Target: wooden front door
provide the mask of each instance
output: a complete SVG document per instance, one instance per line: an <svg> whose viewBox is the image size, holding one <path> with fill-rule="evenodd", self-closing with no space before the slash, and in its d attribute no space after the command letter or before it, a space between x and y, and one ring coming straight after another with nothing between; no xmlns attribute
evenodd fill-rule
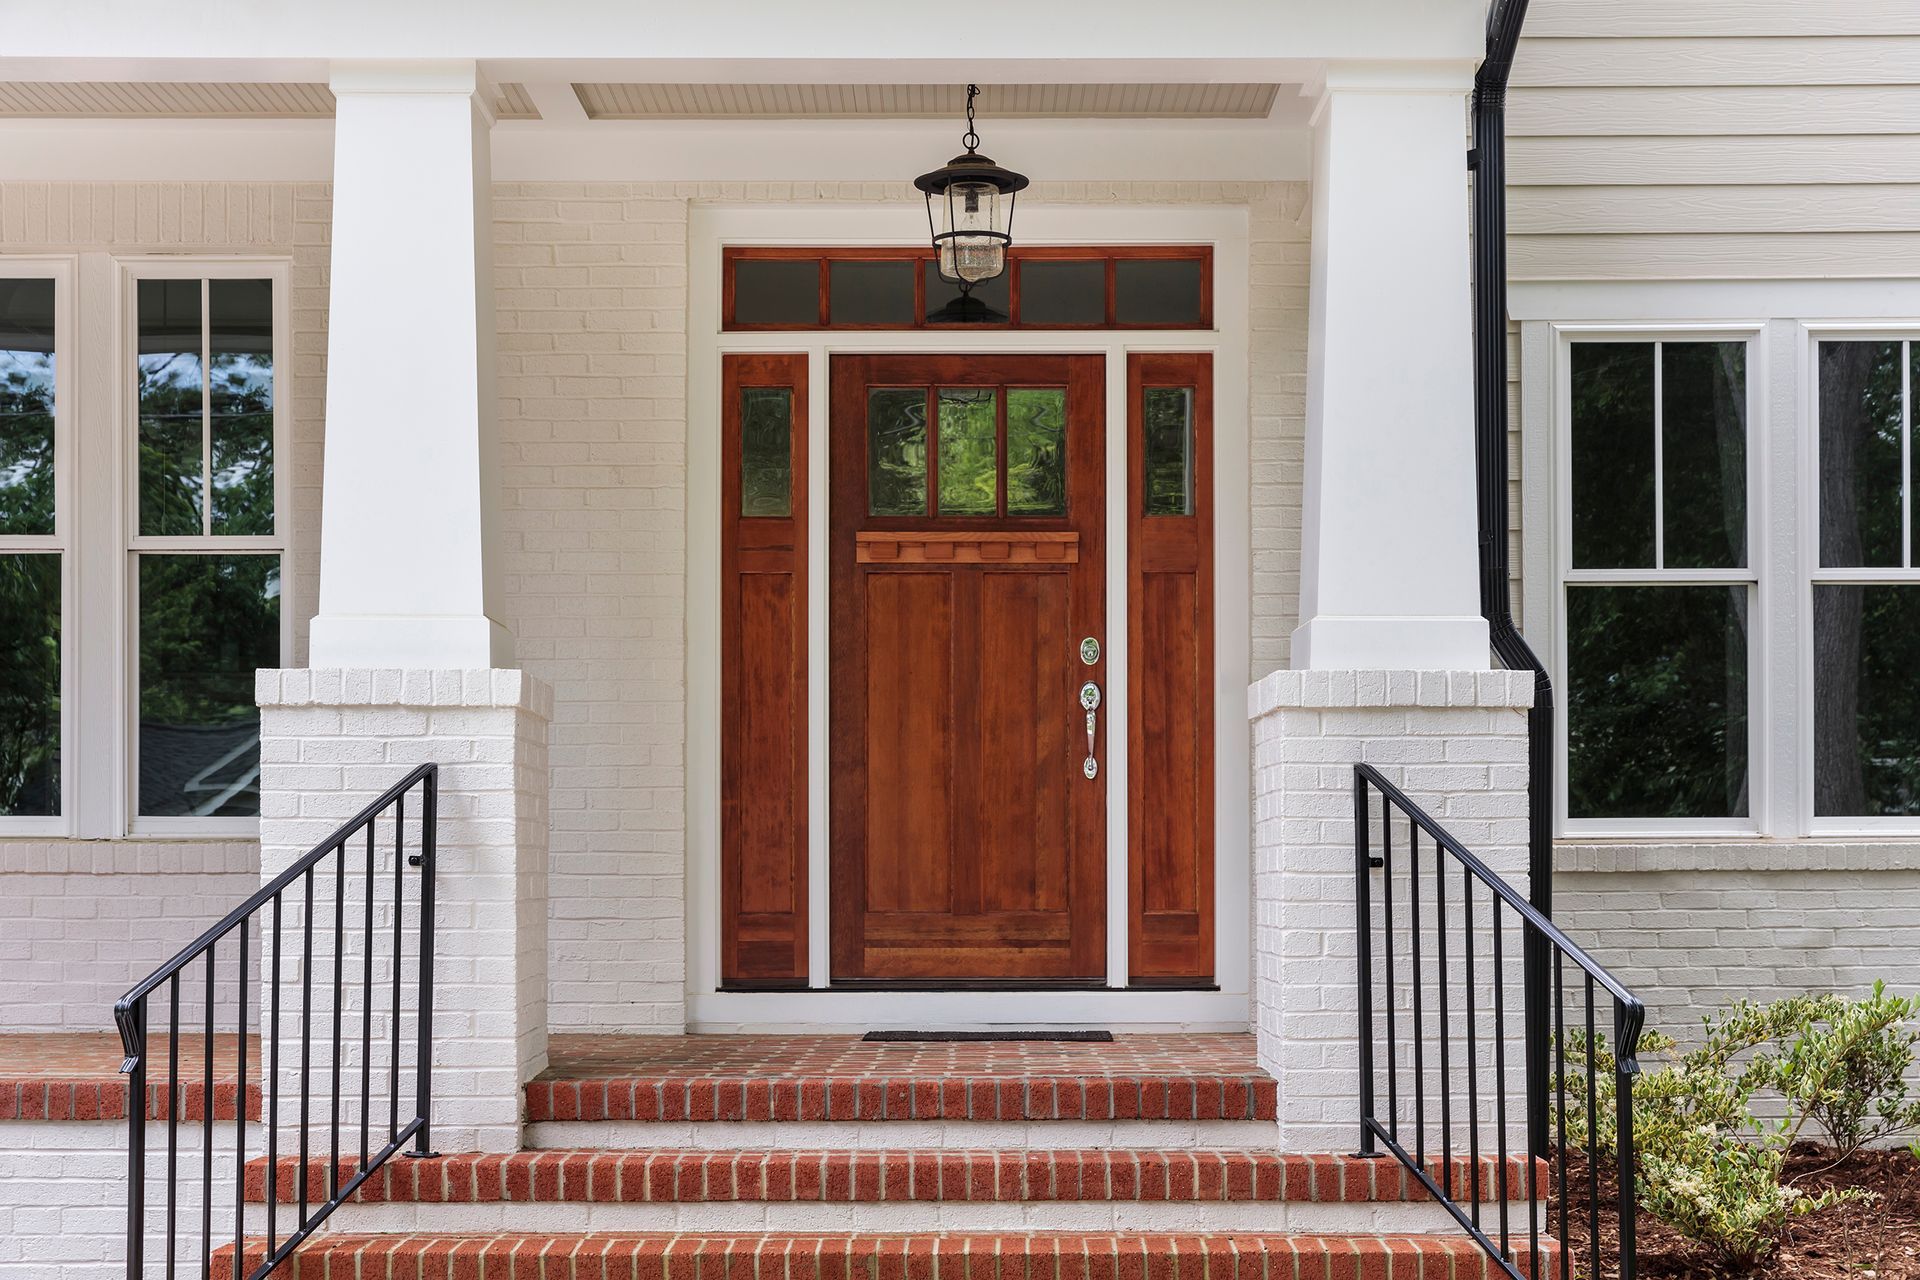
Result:
<svg viewBox="0 0 1920 1280"><path fill-rule="evenodd" d="M1107 687L1105 656L1082 662L1083 639L1105 646L1104 360L1098 356L889 356L833 356L831 367L830 646L832 975L835 982L1100 984L1105 969L1105 714L1097 708L1091 747L1081 686Z"/></svg>

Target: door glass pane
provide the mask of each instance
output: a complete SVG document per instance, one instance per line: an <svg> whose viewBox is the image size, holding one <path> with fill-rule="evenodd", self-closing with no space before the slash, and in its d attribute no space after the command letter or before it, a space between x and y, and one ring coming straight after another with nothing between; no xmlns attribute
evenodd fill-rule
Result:
<svg viewBox="0 0 1920 1280"><path fill-rule="evenodd" d="M928 429L926 388L882 388L869 389L868 424L868 466L869 514L877 516L924 516L927 512Z"/></svg>
<svg viewBox="0 0 1920 1280"><path fill-rule="evenodd" d="M748 517L788 517L791 513L791 426L792 392L788 388L741 387L741 515Z"/></svg>
<svg viewBox="0 0 1920 1280"><path fill-rule="evenodd" d="M280 664L280 564L278 556L145 555L138 557L139 627L139 813L144 816L206 815L251 816L259 813L259 716L254 693L255 669Z"/></svg>
<svg viewBox="0 0 1920 1280"><path fill-rule="evenodd" d="M1579 342L1571 346L1571 549L1574 568L1652 567L1655 562L1654 529L1654 344Z"/></svg>
<svg viewBox="0 0 1920 1280"><path fill-rule="evenodd" d="M1814 586L1815 731L1815 813L1824 818L1920 814L1920 586L1835 584Z"/></svg>
<svg viewBox="0 0 1920 1280"><path fill-rule="evenodd" d="M818 327L820 272L818 259L737 259L734 264L734 322L740 324L765 324L798 327Z"/></svg>
<svg viewBox="0 0 1920 1280"><path fill-rule="evenodd" d="M1665 567L1673 568L1736 568L1747 563L1746 343L1740 342L1664 342L1661 433Z"/></svg>
<svg viewBox="0 0 1920 1280"><path fill-rule="evenodd" d="M1115 272L1115 318L1119 324L1185 326L1200 324L1203 315L1202 296L1204 265L1200 260L1123 259L1117 262Z"/></svg>
<svg viewBox="0 0 1920 1280"><path fill-rule="evenodd" d="M997 511L997 445L996 436L997 392L989 388L942 388L939 392L939 515L994 515Z"/></svg>
<svg viewBox="0 0 1920 1280"><path fill-rule="evenodd" d="M54 396L55 390L54 281L50 279L0 280L0 534L54 534Z"/></svg>
<svg viewBox="0 0 1920 1280"><path fill-rule="evenodd" d="M1143 389L1143 418L1144 514L1150 516L1184 516L1192 514L1192 388L1150 387Z"/></svg>
<svg viewBox="0 0 1920 1280"><path fill-rule="evenodd" d="M1106 265L1104 260L1082 260L1062 261L1023 259L1020 263L1020 322L1026 325L1102 325L1106 317Z"/></svg>
<svg viewBox="0 0 1920 1280"><path fill-rule="evenodd" d="M829 292L830 322L835 325L890 325L911 326L914 322L914 262L909 260L879 261L835 261L829 264Z"/></svg>
<svg viewBox="0 0 1920 1280"><path fill-rule="evenodd" d="M1009 515L1065 515L1067 510L1065 425L1066 393L1064 388L1016 388L1008 390L1007 421L1007 506Z"/></svg>
<svg viewBox="0 0 1920 1280"><path fill-rule="evenodd" d="M1745 586L1578 586L1567 587L1568 811L1572 818L1728 818L1748 814L1748 696L1749 588Z"/></svg>
<svg viewBox="0 0 1920 1280"><path fill-rule="evenodd" d="M1902 562L1901 427L1902 405L1900 342L1824 341L1819 344L1818 395L1820 564L1829 567L1899 566Z"/></svg>
<svg viewBox="0 0 1920 1280"><path fill-rule="evenodd" d="M56 554L0 554L0 816L51 816L60 813L60 674L61 557Z"/></svg>
<svg viewBox="0 0 1920 1280"><path fill-rule="evenodd" d="M272 282L268 280L213 280L209 282L212 534L270 536L274 533L273 380Z"/></svg>
<svg viewBox="0 0 1920 1280"><path fill-rule="evenodd" d="M139 532L143 535L196 535L202 533L202 392L200 280L147 280L137 284L137 386L139 429Z"/></svg>
<svg viewBox="0 0 1920 1280"><path fill-rule="evenodd" d="M990 314L977 314L971 317L981 322L1004 323L1010 316L1010 291L1011 271L1003 271L1000 275L977 284L971 291L971 298L984 305ZM927 260L923 265L926 316L930 324L943 323L942 310L961 296L958 285L940 275L936 261Z"/></svg>

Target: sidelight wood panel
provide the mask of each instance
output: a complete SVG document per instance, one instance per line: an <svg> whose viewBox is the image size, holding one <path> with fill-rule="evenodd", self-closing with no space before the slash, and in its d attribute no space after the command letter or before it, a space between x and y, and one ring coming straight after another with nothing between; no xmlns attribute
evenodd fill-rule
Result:
<svg viewBox="0 0 1920 1280"><path fill-rule="evenodd" d="M803 354L732 354L723 356L721 664L722 676L722 979L731 987L805 987L807 978L807 483L807 357ZM782 504L777 430L779 395L785 393L788 428L785 499ZM744 445L749 396L762 412L753 449Z"/></svg>
<svg viewBox="0 0 1920 1280"><path fill-rule="evenodd" d="M1209 354L1131 354L1128 365L1128 518L1130 696L1129 976L1135 984L1206 985L1214 980L1214 764L1212 359ZM1171 435L1163 429L1149 446L1147 400L1156 393L1185 394L1188 408L1183 495L1178 473L1164 456Z"/></svg>

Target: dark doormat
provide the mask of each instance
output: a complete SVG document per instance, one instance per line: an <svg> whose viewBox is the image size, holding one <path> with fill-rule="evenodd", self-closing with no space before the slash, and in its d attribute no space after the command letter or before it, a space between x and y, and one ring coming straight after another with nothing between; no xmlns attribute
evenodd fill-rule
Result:
<svg viewBox="0 0 1920 1280"><path fill-rule="evenodd" d="M882 1030L867 1033L863 1038L866 1042L909 1043L957 1042L1066 1042L1111 1043L1115 1037L1107 1030L1039 1031L936 1031Z"/></svg>

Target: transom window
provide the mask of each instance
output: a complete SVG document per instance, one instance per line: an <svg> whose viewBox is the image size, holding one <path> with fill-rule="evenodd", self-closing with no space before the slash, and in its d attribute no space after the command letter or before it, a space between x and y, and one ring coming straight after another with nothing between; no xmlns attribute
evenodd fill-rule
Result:
<svg viewBox="0 0 1920 1280"><path fill-rule="evenodd" d="M1113 247L1023 246L1009 251L1006 272L974 288L972 297L989 309L985 318L958 319L948 308L960 297L957 285L941 278L929 247L805 248L735 246L723 251L723 327L728 330L1025 328L1030 329L1203 329L1212 327L1212 249L1207 246L1147 246Z"/></svg>

